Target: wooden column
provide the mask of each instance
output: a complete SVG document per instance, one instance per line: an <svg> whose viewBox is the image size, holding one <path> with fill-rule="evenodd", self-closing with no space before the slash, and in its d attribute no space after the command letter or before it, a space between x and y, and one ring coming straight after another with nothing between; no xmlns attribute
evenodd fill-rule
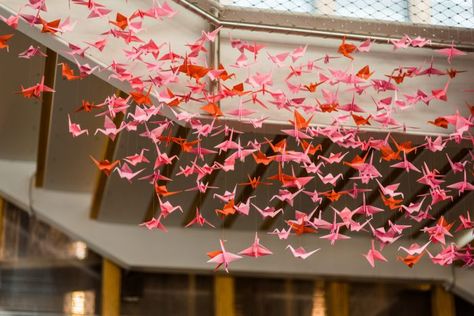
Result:
<svg viewBox="0 0 474 316"><path fill-rule="evenodd" d="M432 290L432 316L455 316L455 309L454 298L452 294L448 292L440 285L435 285Z"/></svg>
<svg viewBox="0 0 474 316"><path fill-rule="evenodd" d="M1 196L0 198L0 260L2 260L4 255L4 240L5 220L5 214L4 210L5 206L5 202L3 198Z"/></svg>
<svg viewBox="0 0 474 316"><path fill-rule="evenodd" d="M328 313L326 314L329 316L349 316L349 285L346 283L333 281L327 283L326 292L326 303Z"/></svg>
<svg viewBox="0 0 474 316"><path fill-rule="evenodd" d="M191 273L188 277L188 316L196 316L196 275L192 274Z"/></svg>
<svg viewBox="0 0 474 316"><path fill-rule="evenodd" d="M52 111L54 100L54 92L43 92L41 110L37 156L37 166L35 184L36 187L42 187L44 182L46 161L47 159L47 152L50 130ZM44 76L44 84L50 88L55 89L56 74L57 62L58 56L56 52L48 48L46 52L47 56L45 61Z"/></svg>
<svg viewBox="0 0 474 316"><path fill-rule="evenodd" d="M286 311L285 315L288 316L294 316L294 287L293 280L289 279L285 280L285 305Z"/></svg>
<svg viewBox="0 0 474 316"><path fill-rule="evenodd" d="M102 277L101 312L101 316L120 316L120 309L121 287L121 269L116 264L105 258L103 258L102 269Z"/></svg>
<svg viewBox="0 0 474 316"><path fill-rule="evenodd" d="M236 316L235 303L235 294L234 281L233 277L229 276L219 275L214 276L214 302L215 316Z"/></svg>

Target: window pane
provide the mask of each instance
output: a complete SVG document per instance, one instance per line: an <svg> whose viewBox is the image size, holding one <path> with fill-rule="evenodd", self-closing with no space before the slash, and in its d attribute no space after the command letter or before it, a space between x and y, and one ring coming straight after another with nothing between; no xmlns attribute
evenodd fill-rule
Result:
<svg viewBox="0 0 474 316"><path fill-rule="evenodd" d="M281 11L298 12L313 12L314 10L313 4L315 0L232 0L231 4L236 6L263 9L268 9Z"/></svg>
<svg viewBox="0 0 474 316"><path fill-rule="evenodd" d="M444 25L448 26L461 27L474 28L473 0L432 0L432 24L439 25Z"/></svg>
<svg viewBox="0 0 474 316"><path fill-rule="evenodd" d="M337 15L354 18L359 18L376 19L393 21L404 22L408 21L408 0L335 0L336 4L335 15Z"/></svg>

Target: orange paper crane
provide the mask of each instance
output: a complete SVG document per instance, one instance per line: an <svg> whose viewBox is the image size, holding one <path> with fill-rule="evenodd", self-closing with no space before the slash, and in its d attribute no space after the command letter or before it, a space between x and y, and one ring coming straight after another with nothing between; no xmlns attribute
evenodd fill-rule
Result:
<svg viewBox="0 0 474 316"><path fill-rule="evenodd" d="M350 55L358 48L354 45L349 43L346 43L346 38L344 37L341 44L338 49L338 53L339 53L348 58L352 60L355 59Z"/></svg>
<svg viewBox="0 0 474 316"><path fill-rule="evenodd" d="M82 79L82 77L78 75L75 75L73 70L72 70L68 64L64 63L60 63L59 65L61 65L62 69L62 75L63 79L70 80L68 81Z"/></svg>
<svg viewBox="0 0 474 316"><path fill-rule="evenodd" d="M95 157L90 156L90 157L95 164L101 172L102 172L108 176L111 174L111 173L119 163L119 160L116 160L111 162L108 160L107 159L99 161L94 158Z"/></svg>
<svg viewBox="0 0 474 316"><path fill-rule="evenodd" d="M365 163L365 161L367 158L369 153L368 152L362 157L361 157L358 155L355 156L352 160L353 161L348 162L344 161L343 164L349 166L349 167L357 169L358 166L360 166Z"/></svg>
<svg viewBox="0 0 474 316"><path fill-rule="evenodd" d="M364 79L366 80L370 78L374 72L371 72L369 66L367 65L365 66L357 72L356 76L362 79Z"/></svg>
<svg viewBox="0 0 474 316"><path fill-rule="evenodd" d="M293 221L287 221L287 223L293 232L298 236L302 235L306 233L315 233L316 231L316 229L315 228L306 226L306 222L304 221L295 221L291 220Z"/></svg>
<svg viewBox="0 0 474 316"><path fill-rule="evenodd" d="M417 255L408 255L405 257L398 256L397 259L401 261L410 268L411 268L416 264L417 264L422 257L424 253Z"/></svg>
<svg viewBox="0 0 474 316"><path fill-rule="evenodd" d="M400 155L400 151L393 151L393 150L390 145L386 145L388 146L383 146L380 148L381 158L386 161L399 160L401 159Z"/></svg>
<svg viewBox="0 0 474 316"><path fill-rule="evenodd" d="M428 123L432 124L439 127L446 129L448 128L448 124L449 124L447 120L443 117L439 117L432 121L428 121Z"/></svg>
<svg viewBox="0 0 474 316"><path fill-rule="evenodd" d="M275 144L272 143L270 139L269 141L266 137L265 139L266 141L270 146L274 153L282 153L285 151L287 143L286 144L286 139L283 139Z"/></svg>
<svg viewBox="0 0 474 316"><path fill-rule="evenodd" d="M224 205L222 209L216 209L215 212L224 216L235 214L236 211L234 207L235 206L234 201L234 199L230 199L229 202Z"/></svg>
<svg viewBox="0 0 474 316"><path fill-rule="evenodd" d="M222 116L223 114L220 108L217 104L213 103L209 103L206 105L201 107L200 109L210 114L211 116L216 117Z"/></svg>
<svg viewBox="0 0 474 316"><path fill-rule="evenodd" d="M312 93L317 91L317 87L326 82L327 81L322 81L317 83L318 82L311 83L308 85L304 85L305 89Z"/></svg>
<svg viewBox="0 0 474 316"><path fill-rule="evenodd" d="M40 18L40 21L42 25L42 29L41 32L43 33L47 33L54 34L58 32L58 28L60 23L60 19L54 20L50 22L46 22L46 21Z"/></svg>
<svg viewBox="0 0 474 316"><path fill-rule="evenodd" d="M84 100L82 100L81 106L76 109L75 112L79 112L83 111L86 112L90 112L94 109L96 108L100 108L100 106L98 106L91 102Z"/></svg>
<svg viewBox="0 0 474 316"><path fill-rule="evenodd" d="M262 182L260 181L261 177L260 176L252 178L249 176L248 175L249 181L250 182L241 183L238 185L245 186L249 185L254 189L255 189L260 185L271 185L271 183L267 182Z"/></svg>
<svg viewBox="0 0 474 316"><path fill-rule="evenodd" d="M402 201L403 203L403 199L396 199L393 197L388 197L390 198L385 197L381 191L380 190L380 195L382 199L384 205L389 207L392 210L399 209L401 206Z"/></svg>
<svg viewBox="0 0 474 316"><path fill-rule="evenodd" d="M272 157L268 157L263 153L260 151L255 152L257 153L252 153L252 155L257 165L258 164L268 165L275 159Z"/></svg>
<svg viewBox="0 0 474 316"><path fill-rule="evenodd" d="M117 13L116 16L116 20L114 21L109 21L109 23L113 24L120 28L121 30L125 30L127 28L128 24L128 18L120 13Z"/></svg>
<svg viewBox="0 0 474 316"><path fill-rule="evenodd" d="M301 146L303 149L305 153L306 151L308 155L314 155L317 153L315 152L321 151L323 150L322 145L321 143L316 145L316 146L313 145L304 140L301 140Z"/></svg>
<svg viewBox="0 0 474 316"><path fill-rule="evenodd" d="M309 126L311 119L312 121L313 116L312 116L306 120L297 110L294 110L294 120L289 120L290 123L297 129L307 129Z"/></svg>
<svg viewBox="0 0 474 316"><path fill-rule="evenodd" d="M166 185L159 185L158 182L155 182L154 189L155 187L155 192L157 195L158 196L165 196L163 197L174 195L179 193L182 191L168 191Z"/></svg>
<svg viewBox="0 0 474 316"><path fill-rule="evenodd" d="M134 91L130 92L130 94L135 102L136 103L139 105L146 105L151 106L152 104L150 97L151 87L152 87L150 84L150 86L147 93L143 95L143 91Z"/></svg>
<svg viewBox="0 0 474 316"><path fill-rule="evenodd" d="M366 125L371 125L369 121L369 119L373 116L369 115L366 119L365 117L354 114L351 114L353 119L357 126Z"/></svg>
<svg viewBox="0 0 474 316"><path fill-rule="evenodd" d="M198 140L188 141L185 140L179 143L180 146L182 151L187 153L192 152L193 148L193 146L199 143L201 141L197 139Z"/></svg>
<svg viewBox="0 0 474 316"><path fill-rule="evenodd" d="M455 78L458 73L463 73L467 71L463 71L457 70L453 68L450 69L448 69L446 73L448 74L449 78L451 78L451 79Z"/></svg>
<svg viewBox="0 0 474 316"><path fill-rule="evenodd" d="M8 52L9 46L7 43L14 35L12 34L7 34L5 35L0 35L0 49L4 49L6 48Z"/></svg>
<svg viewBox="0 0 474 316"><path fill-rule="evenodd" d="M344 191L335 192L333 188L331 191L322 192L321 195L326 197L327 198L332 202L338 201L343 195L348 194L346 193L348 192Z"/></svg>
<svg viewBox="0 0 474 316"><path fill-rule="evenodd" d="M182 65L178 67L178 71L187 75L192 78L193 78L197 81L206 75L209 71L209 69L201 66L190 64L188 62L188 57L186 56L184 61Z"/></svg>
<svg viewBox="0 0 474 316"><path fill-rule="evenodd" d="M412 141L409 141L403 142L399 144L397 142L394 138L390 136L398 151L403 152L406 154L408 154L417 149L417 147L413 147Z"/></svg>

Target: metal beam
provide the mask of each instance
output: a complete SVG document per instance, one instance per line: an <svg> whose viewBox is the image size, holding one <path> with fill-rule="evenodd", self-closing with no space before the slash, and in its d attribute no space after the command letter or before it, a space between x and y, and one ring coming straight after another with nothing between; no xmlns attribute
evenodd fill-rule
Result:
<svg viewBox="0 0 474 316"><path fill-rule="evenodd" d="M54 92L43 92L41 104L41 112L38 143L37 158L37 166L35 182L35 187L43 187L46 169L48 143L49 139L53 104L54 104ZM58 56L56 52L48 48L46 52L47 56L45 61L44 72L44 84L53 89L55 88L56 72Z"/></svg>
<svg viewBox="0 0 474 316"><path fill-rule="evenodd" d="M97 179L95 188L93 194L89 218L93 219L97 219L99 215L100 210L103 196L105 192L106 182L107 184L108 176L104 173L97 170ZM121 134L120 132L116 137L113 142L109 137L106 142L103 157L102 155L102 160L109 160L111 163L114 159L116 150ZM121 112L117 113L113 121L116 126L120 126L126 115ZM122 91L117 90L115 94L120 97L125 98L129 96Z"/></svg>
<svg viewBox="0 0 474 316"><path fill-rule="evenodd" d="M421 35L436 34L436 38L446 41L432 41L431 44L425 46L433 49L450 47L452 38L445 38L444 29L437 26L427 25L420 26L407 24L402 25L388 21L376 22L364 20L348 19L343 17L302 14L290 14L286 12L276 12L269 10L249 10L249 8L240 8L220 6L220 14L218 18L210 12L210 8L216 5L210 6L210 1L204 0L191 1L185 0L172 0L190 11L200 16L217 27L221 26L225 28L288 34L329 38L365 41L368 37L381 43L390 43L390 40L396 40L405 34L417 33ZM456 46L461 50L474 51L473 43L461 43ZM392 31L391 35L381 35L381 30ZM363 35L363 29L369 29L374 31ZM348 25L351 29L342 30L342 25ZM466 30L466 38L469 38L469 30ZM242 14L245 14L245 21L242 21ZM393 33L393 29L397 30L400 34ZM339 26L340 31L336 31L335 26ZM295 25L306 25L302 28ZM275 21L278 21L279 25L274 25ZM353 31L359 29L359 34ZM334 26L331 30L328 26Z"/></svg>
<svg viewBox="0 0 474 316"><path fill-rule="evenodd" d="M245 186L235 201L242 201L251 196L255 189L250 186ZM270 164L266 165L262 164L258 164L251 177L252 178L260 177L264 175ZM234 223L238 217L237 212L236 214L228 215L225 219L223 225L222 223L222 228L230 228ZM272 141L273 145L287 138L287 135L276 135ZM274 153L270 145L264 155L268 156Z"/></svg>

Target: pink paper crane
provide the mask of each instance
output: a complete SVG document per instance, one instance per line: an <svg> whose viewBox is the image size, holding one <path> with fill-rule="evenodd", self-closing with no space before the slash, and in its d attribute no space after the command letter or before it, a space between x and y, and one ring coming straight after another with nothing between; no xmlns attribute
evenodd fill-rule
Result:
<svg viewBox="0 0 474 316"><path fill-rule="evenodd" d="M367 260L372 267L373 268L375 268L375 260L387 262L388 261L382 254L382 253L375 249L374 240L372 240L371 243L371 249L369 249L368 253L363 255Z"/></svg>
<svg viewBox="0 0 474 316"><path fill-rule="evenodd" d="M452 59L457 56L461 56L466 55L466 53L462 51L455 48L454 45L454 41L452 41L451 47L442 49L436 50L437 53L442 55L447 56L447 60L450 65L451 63Z"/></svg>
<svg viewBox="0 0 474 316"><path fill-rule="evenodd" d="M195 224L197 224L202 227L206 224L207 225L213 228L215 228L215 226L205 219L201 214L198 208L196 208L196 215L190 222L185 225L185 228L187 228Z"/></svg>
<svg viewBox="0 0 474 316"><path fill-rule="evenodd" d="M446 156L451 167L451 169L455 174L458 173L463 172L465 169L465 167L468 162L468 160L466 160L463 162L453 162L450 158L448 154L446 154Z"/></svg>
<svg viewBox="0 0 474 316"><path fill-rule="evenodd" d="M283 213L283 209L281 208L277 210L273 207L268 207L270 206L265 207L263 210L259 208L259 207L252 203L251 203L253 207L255 207L257 211L261 214L263 218L269 217L273 218L279 214L280 212Z"/></svg>
<svg viewBox="0 0 474 316"><path fill-rule="evenodd" d="M220 239L220 244L221 250L208 253L208 256L211 258L206 262L211 263L216 263L217 265L215 268L216 271L220 266L223 266L226 272L229 273L228 268L231 262L235 261L242 258L241 256L231 253L226 251L224 247L224 241Z"/></svg>
<svg viewBox="0 0 474 316"><path fill-rule="evenodd" d="M158 197L159 205L161 213L160 212L160 216L164 216L162 217L165 218L177 210L180 210L182 214L183 212L183 210L181 206L174 206L168 201L163 202L159 196Z"/></svg>
<svg viewBox="0 0 474 316"><path fill-rule="evenodd" d="M409 247L410 248L406 248L402 246L401 245L398 249L399 251L402 250L404 251L411 256L418 255L424 252L426 248L430 245L431 241L429 241L422 246L416 243L412 243Z"/></svg>
<svg viewBox="0 0 474 316"><path fill-rule="evenodd" d="M69 113L68 115L68 119L69 131L72 135L73 137L77 137L83 134L89 135L87 134L89 134L87 129L81 129L80 125L76 123L72 123L71 120Z"/></svg>
<svg viewBox="0 0 474 316"><path fill-rule="evenodd" d="M123 163L121 167L116 167L115 171L116 170L121 178L124 178L128 180L129 182L144 170L145 169L141 169L135 172L133 172L130 168L127 163Z"/></svg>
<svg viewBox="0 0 474 316"><path fill-rule="evenodd" d="M150 220L140 224L139 226L145 226L148 230L157 229L164 231L162 232L167 232L167 230L165 226L161 223L161 219L162 217L161 215L157 218L153 218Z"/></svg>
<svg viewBox="0 0 474 316"><path fill-rule="evenodd" d="M456 229L455 232L462 231L460 230L465 230L474 228L474 221L472 221L470 215L469 211L467 211L465 217L462 213L459 217L459 219L461 223Z"/></svg>
<svg viewBox="0 0 474 316"><path fill-rule="evenodd" d="M458 191L458 195L460 195L466 191L472 191L474 190L474 186L472 183L468 182L467 183L466 172L464 169L464 174L463 181L457 182L447 186L447 188L449 188L454 189Z"/></svg>
<svg viewBox="0 0 474 316"><path fill-rule="evenodd" d="M149 150L145 148L143 148L140 153L139 153L125 157L124 160L130 164L130 165L135 166L139 164L140 163L148 163L150 162L144 155L145 152Z"/></svg>
<svg viewBox="0 0 474 316"><path fill-rule="evenodd" d="M307 251L302 247L294 248L290 245L289 245L285 248L290 250L295 258L306 259L312 255L320 250L320 248L316 249L312 251Z"/></svg>
<svg viewBox="0 0 474 316"><path fill-rule="evenodd" d="M398 168L405 169L406 172L408 172L411 170L418 172L422 172L420 170L409 161L408 161L406 157L406 153L404 151L404 160L401 162L391 165L390 167L394 168Z"/></svg>
<svg viewBox="0 0 474 316"><path fill-rule="evenodd" d="M257 234L256 232L255 237L253 244L249 247L239 252L238 254L241 255L258 258L259 257L263 256L272 255L273 253L267 248L261 244Z"/></svg>

